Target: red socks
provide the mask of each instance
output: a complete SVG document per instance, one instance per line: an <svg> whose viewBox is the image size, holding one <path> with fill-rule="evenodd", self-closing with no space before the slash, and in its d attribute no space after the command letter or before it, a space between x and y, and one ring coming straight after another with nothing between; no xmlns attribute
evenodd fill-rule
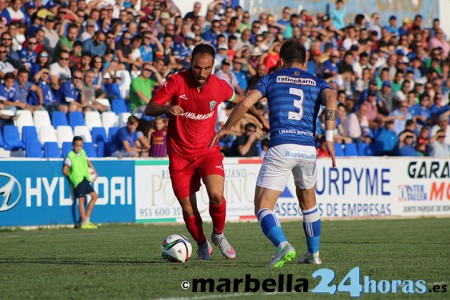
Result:
<svg viewBox="0 0 450 300"><path fill-rule="evenodd" d="M197 211L193 216L187 217L185 216L183 217L186 225L186 227L189 232L198 245L200 245L206 242L206 238L203 231L202 220L199 212Z"/></svg>
<svg viewBox="0 0 450 300"><path fill-rule="evenodd" d="M216 234L222 234L224 229L226 217L226 201L224 197L223 200L221 204L220 205L212 204L209 205L209 212L212 219L213 225L213 232Z"/></svg>

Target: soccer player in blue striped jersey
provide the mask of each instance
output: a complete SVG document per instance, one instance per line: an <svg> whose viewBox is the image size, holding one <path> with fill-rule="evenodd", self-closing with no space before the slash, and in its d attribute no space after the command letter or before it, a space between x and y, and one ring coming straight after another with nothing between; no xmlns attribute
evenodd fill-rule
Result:
<svg viewBox="0 0 450 300"><path fill-rule="evenodd" d="M326 137L325 146L330 155L333 168L336 164L333 136L337 114L337 104L336 95L331 89L327 82L306 72L306 51L303 45L296 39L288 39L283 44L280 51L282 69L262 78L251 92L235 108L224 125L212 141L211 146L219 139L229 133L231 128L240 120L250 107L264 97L268 98L270 131L271 140L258 177L255 195L255 213L258 218L263 232L277 249L273 259L269 264L269 268L278 268L283 266L285 262L290 261L296 256L295 248L288 242L273 210L278 198L286 185L291 172L294 176L297 197L303 216L303 227L306 237L307 253L300 259L300 263L321 264L319 256L320 232L320 213L316 205L316 195L315 188L317 177L316 163L317 159L317 152L315 139L316 121L320 105L325 105L326 125Z"/></svg>

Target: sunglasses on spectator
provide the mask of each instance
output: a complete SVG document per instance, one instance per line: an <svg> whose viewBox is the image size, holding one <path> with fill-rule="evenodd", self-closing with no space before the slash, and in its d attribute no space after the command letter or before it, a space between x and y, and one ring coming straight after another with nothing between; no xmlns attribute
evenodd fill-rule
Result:
<svg viewBox="0 0 450 300"><path fill-rule="evenodd" d="M124 40L131 40L131 37L126 37L125 35Z"/></svg>
<svg viewBox="0 0 450 300"><path fill-rule="evenodd" d="M36 42L29 42L30 45L36 45L38 43Z"/></svg>
<svg viewBox="0 0 450 300"><path fill-rule="evenodd" d="M152 72L152 70L148 69L143 69L143 70L148 72Z"/></svg>
<svg viewBox="0 0 450 300"><path fill-rule="evenodd" d="M49 75L49 73L47 72L43 72L43 74Z"/></svg>
<svg viewBox="0 0 450 300"><path fill-rule="evenodd" d="M256 130L254 129L248 129L245 131L250 132L256 132Z"/></svg>
<svg viewBox="0 0 450 300"><path fill-rule="evenodd" d="M82 77L73 77L73 79L82 80Z"/></svg>
<svg viewBox="0 0 450 300"><path fill-rule="evenodd" d="M4 38L1 40L5 41L9 41L13 39L11 38Z"/></svg>
<svg viewBox="0 0 450 300"><path fill-rule="evenodd" d="M202 40L200 39L197 39L193 41L197 42L202 42Z"/></svg>
<svg viewBox="0 0 450 300"><path fill-rule="evenodd" d="M5 51L0 51L1 54L7 53L6 49Z"/></svg>
<svg viewBox="0 0 450 300"><path fill-rule="evenodd" d="M60 60L63 60L68 61L69 59L69 57L60 57Z"/></svg>
<svg viewBox="0 0 450 300"><path fill-rule="evenodd" d="M102 60L94 60L95 63L102 63Z"/></svg>
<svg viewBox="0 0 450 300"><path fill-rule="evenodd" d="M41 54L40 57L48 57L48 54Z"/></svg>

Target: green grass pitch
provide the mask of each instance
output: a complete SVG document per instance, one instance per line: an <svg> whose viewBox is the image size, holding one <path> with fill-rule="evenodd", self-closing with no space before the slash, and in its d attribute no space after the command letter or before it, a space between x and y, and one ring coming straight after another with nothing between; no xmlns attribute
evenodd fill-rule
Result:
<svg viewBox="0 0 450 300"><path fill-rule="evenodd" d="M65 228L28 231L16 230L0 230L0 299L140 299L185 298L206 299L210 298L245 299L317 299L349 299L349 293L338 293L334 295L315 295L310 292L319 283L319 278L315 279L311 276L316 269L329 268L337 274L333 283L338 284L353 267L360 267L361 278L366 275L376 280L426 280L428 290L435 284L450 286L450 218L423 218L421 219L329 221L322 221L321 257L324 263L319 266L301 265L296 262L287 263L282 269L274 271L267 270L266 266L273 254L274 248L262 233L258 223L228 223L225 233L236 250L238 257L232 261L225 260L216 247L210 261L196 261L196 244L190 261L183 264L166 263L161 259L160 246L163 239L170 234L176 233L188 235L184 225L142 225L106 225L92 231ZM242 288L236 293L203 293L180 289L181 282L185 280L192 282L194 278L211 278L217 280L221 278L244 278L246 273L259 280L270 278L276 279L282 274L309 280L309 293L244 293ZM289 241L296 247L298 255L303 254L305 247L303 230L300 222L281 222ZM363 299L397 298L402 299L450 299L450 291L422 295L388 294L361 294ZM206 222L205 227L208 237L212 226Z"/></svg>

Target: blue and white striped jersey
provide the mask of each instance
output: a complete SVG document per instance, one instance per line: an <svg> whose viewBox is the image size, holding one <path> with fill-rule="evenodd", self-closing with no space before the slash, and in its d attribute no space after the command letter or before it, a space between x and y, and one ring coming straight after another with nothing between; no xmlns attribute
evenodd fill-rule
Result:
<svg viewBox="0 0 450 300"><path fill-rule="evenodd" d="M271 139L269 147L271 147L282 144L295 144L309 146L316 146L315 139L316 125L316 121L320 106L320 94L323 89L330 88L329 84L325 81L316 77L309 73L297 68L288 68L270 74L260 79L255 88L262 93L262 95L268 99L269 111L269 121L271 128L270 133Z"/></svg>

